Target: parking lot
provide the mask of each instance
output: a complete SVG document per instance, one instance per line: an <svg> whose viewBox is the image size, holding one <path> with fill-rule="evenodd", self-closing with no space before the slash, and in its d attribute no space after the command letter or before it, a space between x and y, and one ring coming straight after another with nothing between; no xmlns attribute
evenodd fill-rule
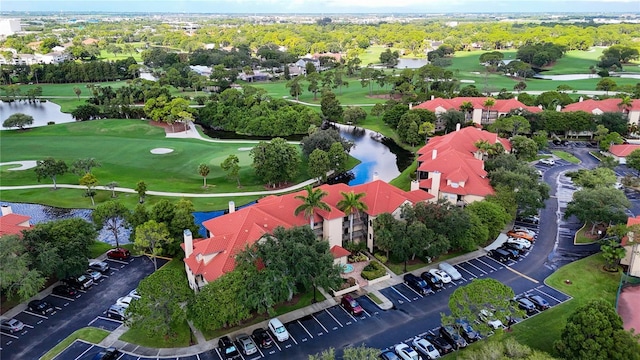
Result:
<svg viewBox="0 0 640 360"><path fill-rule="evenodd" d="M25 324L24 330L19 333L0 332L0 348L2 359L37 359L62 340L76 330L88 326L92 326L112 331L120 326L121 322L106 317L106 310L120 297L125 295L137 286L140 280L153 272L153 265L147 256L131 258L127 261L113 260L104 260L110 264L110 271L97 280L93 286L86 290L80 290L75 297L67 297L51 293L41 298L49 303L54 307L54 311L45 315L32 312L26 309L13 317ZM167 261L158 259L159 265L163 264Z"/></svg>

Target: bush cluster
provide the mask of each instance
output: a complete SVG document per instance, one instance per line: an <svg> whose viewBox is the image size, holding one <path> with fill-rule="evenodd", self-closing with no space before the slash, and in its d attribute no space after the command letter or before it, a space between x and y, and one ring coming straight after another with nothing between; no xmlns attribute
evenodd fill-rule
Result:
<svg viewBox="0 0 640 360"><path fill-rule="evenodd" d="M361 275L364 279L371 280L384 276L387 273L385 268L380 263L376 261L373 261L362 270Z"/></svg>

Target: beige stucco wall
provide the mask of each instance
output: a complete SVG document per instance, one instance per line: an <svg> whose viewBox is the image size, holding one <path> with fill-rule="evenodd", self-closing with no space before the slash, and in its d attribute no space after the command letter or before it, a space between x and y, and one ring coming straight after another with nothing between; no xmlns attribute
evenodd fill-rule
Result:
<svg viewBox="0 0 640 360"><path fill-rule="evenodd" d="M343 218L335 218L337 219L327 220L325 219L323 222L323 238L329 242L329 246L330 248L336 245L342 246L342 230Z"/></svg>

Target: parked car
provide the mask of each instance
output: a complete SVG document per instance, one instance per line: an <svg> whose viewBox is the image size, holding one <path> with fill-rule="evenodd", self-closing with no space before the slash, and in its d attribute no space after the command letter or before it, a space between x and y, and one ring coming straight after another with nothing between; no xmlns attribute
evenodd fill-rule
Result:
<svg viewBox="0 0 640 360"><path fill-rule="evenodd" d="M134 301L133 297L129 296L123 296L125 297L121 297L116 301L116 305L119 305L126 308L130 306L131 302Z"/></svg>
<svg viewBox="0 0 640 360"><path fill-rule="evenodd" d="M517 215L516 217L516 221L525 222L523 223L539 224L540 219L539 216L535 215Z"/></svg>
<svg viewBox="0 0 640 360"><path fill-rule="evenodd" d="M536 308L535 304L525 297L516 297L514 300L520 309L526 311L527 315L530 315L536 312Z"/></svg>
<svg viewBox="0 0 640 360"><path fill-rule="evenodd" d="M89 267L90 269L98 271L104 274L109 272L110 268L109 264L105 262L101 261L94 261L90 262Z"/></svg>
<svg viewBox="0 0 640 360"><path fill-rule="evenodd" d="M420 294L424 295L431 291L426 281L415 275L410 273L406 273L403 278L405 284Z"/></svg>
<svg viewBox="0 0 640 360"><path fill-rule="evenodd" d="M437 269L430 269L429 272L430 273L440 280L444 284L451 283L451 277L445 272L441 270Z"/></svg>
<svg viewBox="0 0 640 360"><path fill-rule="evenodd" d="M269 329L271 332L279 342L283 342L288 340L290 336L287 330L280 320L278 318L274 318L269 321L268 325Z"/></svg>
<svg viewBox="0 0 640 360"><path fill-rule="evenodd" d="M241 355L231 340L228 336L221 336L218 341L218 346L222 357L226 360L236 359L240 359Z"/></svg>
<svg viewBox="0 0 640 360"><path fill-rule="evenodd" d="M109 250L107 253L107 257L110 259L126 260L130 257L130 253L129 250L122 248L116 248Z"/></svg>
<svg viewBox="0 0 640 360"><path fill-rule="evenodd" d="M426 359L436 359L440 357L440 353L438 351L435 346L425 339L420 337L415 337L412 342L412 345L416 351L423 355Z"/></svg>
<svg viewBox="0 0 640 360"><path fill-rule="evenodd" d="M52 293L56 295L68 297L72 297L76 296L77 292L78 291L74 288L68 285L57 285L59 286L55 286L52 290Z"/></svg>
<svg viewBox="0 0 640 360"><path fill-rule="evenodd" d="M468 345L465 339L455 330L453 326L447 325L440 327L439 331L441 336L448 342L456 349L464 348Z"/></svg>
<svg viewBox="0 0 640 360"><path fill-rule="evenodd" d="M441 289L445 286L444 285L441 280L434 275L428 272L423 272L420 277L427 282L427 283L433 291L436 291Z"/></svg>
<svg viewBox="0 0 640 360"><path fill-rule="evenodd" d="M479 319L493 329L504 328L504 325L501 320L497 319L494 314L494 313L488 310L484 309L482 309L478 315Z"/></svg>
<svg viewBox="0 0 640 360"><path fill-rule="evenodd" d="M455 267L446 262L443 262L439 264L439 269L445 271L451 278L454 281L461 280L462 276L455 268Z"/></svg>
<svg viewBox="0 0 640 360"><path fill-rule="evenodd" d="M86 290L90 288L94 283L92 279L89 277L85 275L82 275L78 276L71 276L64 279L62 281L66 284L80 290Z"/></svg>
<svg viewBox="0 0 640 360"><path fill-rule="evenodd" d="M551 158L543 158L538 161L538 163L542 165L553 166L555 165L555 160Z"/></svg>
<svg viewBox="0 0 640 360"><path fill-rule="evenodd" d="M396 355L394 351L390 350L384 350L379 356L380 359L385 360L400 360L400 358Z"/></svg>
<svg viewBox="0 0 640 360"><path fill-rule="evenodd" d="M140 299L141 297L138 292L137 289L134 289L129 292L128 296L136 300Z"/></svg>
<svg viewBox="0 0 640 360"><path fill-rule="evenodd" d="M533 237L534 237L538 234L535 231L525 227L521 226L514 226L512 230L514 231L521 232L525 232L532 236Z"/></svg>
<svg viewBox="0 0 640 360"><path fill-rule="evenodd" d="M111 305L106 314L108 318L111 318L116 320L123 321L125 320L126 311L126 307L122 306L123 305L113 304L115 305Z"/></svg>
<svg viewBox="0 0 640 360"><path fill-rule="evenodd" d="M456 319L454 326L468 343L474 342L481 339L479 332L475 331L468 321L463 319Z"/></svg>
<svg viewBox="0 0 640 360"><path fill-rule="evenodd" d="M12 318L10 319L4 319L0 320L0 330L5 331L7 331L11 333L19 332L23 330L25 325L20 321L16 319Z"/></svg>
<svg viewBox="0 0 640 360"><path fill-rule="evenodd" d="M528 249L526 248L522 245L517 243L511 242L506 242L500 247L506 249L513 250L517 251L519 255L521 255L527 252Z"/></svg>
<svg viewBox="0 0 640 360"><path fill-rule="evenodd" d="M449 353L453 351L453 347L446 340L440 336L431 334L427 334L423 337L437 348L441 355L443 355Z"/></svg>
<svg viewBox="0 0 640 360"><path fill-rule="evenodd" d="M527 297L535 306L538 310L542 311L547 309L551 306L550 305L547 300L542 297L539 295L531 295Z"/></svg>
<svg viewBox="0 0 640 360"><path fill-rule="evenodd" d="M404 343L400 343L400 344L395 345L394 350L401 360L420 360L420 358L417 352L406 344Z"/></svg>
<svg viewBox="0 0 640 360"><path fill-rule="evenodd" d="M529 249L531 248L532 244L531 242L525 239L519 238L511 238L511 237L506 240L506 243L514 243L522 245L524 248Z"/></svg>
<svg viewBox="0 0 640 360"><path fill-rule="evenodd" d="M534 236L524 231L517 231L511 230L506 233L506 234L508 237L517 238L522 238L532 242L534 241Z"/></svg>
<svg viewBox="0 0 640 360"><path fill-rule="evenodd" d="M237 335L236 340L240 347L242 352L246 355L251 355L257 353L257 348L255 344L251 338L246 334L241 334Z"/></svg>
<svg viewBox="0 0 640 360"><path fill-rule="evenodd" d="M94 283L97 283L97 279L98 280L102 277L102 273L99 271L91 269L87 269L86 274L87 275L92 279Z"/></svg>
<svg viewBox="0 0 640 360"><path fill-rule="evenodd" d="M28 303L28 307L29 311L42 314L43 315L54 311L54 309L52 305L46 301L44 300L33 300Z"/></svg>
<svg viewBox="0 0 640 360"><path fill-rule="evenodd" d="M252 336L254 340L255 343L260 347L264 349L269 348L273 345L273 341L271 337L268 332L264 329L260 328L258 328L253 331Z"/></svg>
<svg viewBox="0 0 640 360"><path fill-rule="evenodd" d="M516 260L520 258L520 254L519 251L508 247L503 244L502 246L497 249L499 249L504 251L507 253L510 260Z"/></svg>
<svg viewBox="0 0 640 360"><path fill-rule="evenodd" d="M114 348L108 348L103 350L96 354L93 358L93 360L113 360L117 359L120 356L121 352Z"/></svg>
<svg viewBox="0 0 640 360"><path fill-rule="evenodd" d="M351 295L347 294L342 297L341 303L345 310L355 316L357 316L361 315L364 311L364 310L358 302L358 301L354 299Z"/></svg>
<svg viewBox="0 0 640 360"><path fill-rule="evenodd" d="M510 254L502 249L498 248L497 249L491 250L488 253L489 256L496 260L500 262L508 262L510 258Z"/></svg>

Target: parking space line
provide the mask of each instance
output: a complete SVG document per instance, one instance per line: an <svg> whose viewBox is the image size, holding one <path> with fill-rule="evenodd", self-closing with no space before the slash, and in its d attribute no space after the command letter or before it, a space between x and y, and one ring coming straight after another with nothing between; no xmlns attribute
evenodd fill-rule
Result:
<svg viewBox="0 0 640 360"><path fill-rule="evenodd" d="M424 297L424 296L417 292L412 288L406 284L403 285L408 288L413 292L419 296L420 298Z"/></svg>
<svg viewBox="0 0 640 360"><path fill-rule="evenodd" d="M478 258L474 259L476 260L491 268L492 269L494 270L492 271L496 271L497 269L491 266Z"/></svg>
<svg viewBox="0 0 640 360"><path fill-rule="evenodd" d="M94 345L91 345L90 347L83 352L77 357L74 359L76 360L80 359L82 356L94 347Z"/></svg>
<svg viewBox="0 0 640 360"><path fill-rule="evenodd" d="M504 265L504 264L498 261L487 255L486 258L487 258L499 265L500 265L500 269L501 268L506 265Z"/></svg>
<svg viewBox="0 0 640 360"><path fill-rule="evenodd" d="M486 272L480 268L476 266L470 262L466 262L466 264L470 265L482 272L483 274L487 274L487 272Z"/></svg>
<svg viewBox="0 0 640 360"><path fill-rule="evenodd" d="M506 269L515 273L526 279L527 279L537 284L540 282L518 271L511 268L512 267L505 266Z"/></svg>
<svg viewBox="0 0 640 360"><path fill-rule="evenodd" d="M313 340L313 337L303 324L298 320L297 321L297 322L305 331Z"/></svg>
<svg viewBox="0 0 640 360"><path fill-rule="evenodd" d="M9 334L4 332L0 332L0 334L4 335L2 336L7 336L15 339L19 339L17 338L19 337L12 334Z"/></svg>
<svg viewBox="0 0 640 360"><path fill-rule="evenodd" d="M25 323L23 323L25 327L27 327L32 329L35 328L31 325L29 325Z"/></svg>
<svg viewBox="0 0 640 360"><path fill-rule="evenodd" d="M347 311L346 310L343 306L339 306L342 310L343 311L349 316L356 322L357 322L357 320L352 314ZM363 309L362 307L363 311L365 311L364 308Z"/></svg>
<svg viewBox="0 0 640 360"><path fill-rule="evenodd" d="M289 333L290 338L293 340L296 345L298 345L298 343L292 335L293 334Z"/></svg>
<svg viewBox="0 0 640 360"><path fill-rule="evenodd" d="M329 317L333 318L335 322L336 321L340 327L344 327L327 309L323 309L331 316ZM323 328L328 333L327 329L316 319L316 320ZM312 316L315 320L315 316L312 315Z"/></svg>
<svg viewBox="0 0 640 360"><path fill-rule="evenodd" d="M54 295L53 293L49 295L55 297L70 301L75 301L75 299L70 298L55 294Z"/></svg>
<svg viewBox="0 0 640 360"><path fill-rule="evenodd" d="M534 290L539 292L547 296L556 301L560 304L564 302L558 299L552 296L547 293L542 291L537 288L534 289Z"/></svg>
<svg viewBox="0 0 640 360"><path fill-rule="evenodd" d="M43 315L34 313L26 310L22 311L27 314L31 315L45 319L48 319L48 317Z"/></svg>
<svg viewBox="0 0 640 360"><path fill-rule="evenodd" d="M283 351L282 350L278 344L278 342L272 337L270 332L268 331L267 330L267 335L271 338L273 345L274 343L279 350L279 351Z"/></svg>
<svg viewBox="0 0 640 360"><path fill-rule="evenodd" d="M411 302L411 300L410 300L396 289L394 286L391 286L391 289L394 291L406 300L407 302Z"/></svg>
<svg viewBox="0 0 640 360"><path fill-rule="evenodd" d="M455 265L457 268L462 270L469 274L475 278L477 278L477 276L464 268L458 265Z"/></svg>
<svg viewBox="0 0 640 360"><path fill-rule="evenodd" d="M107 261L110 261L125 265L128 265L129 263L130 262L125 262L120 260L112 259L107 259Z"/></svg>
<svg viewBox="0 0 640 360"><path fill-rule="evenodd" d="M215 351L218 356L220 360L224 360L223 359L218 348L216 348Z"/></svg>

